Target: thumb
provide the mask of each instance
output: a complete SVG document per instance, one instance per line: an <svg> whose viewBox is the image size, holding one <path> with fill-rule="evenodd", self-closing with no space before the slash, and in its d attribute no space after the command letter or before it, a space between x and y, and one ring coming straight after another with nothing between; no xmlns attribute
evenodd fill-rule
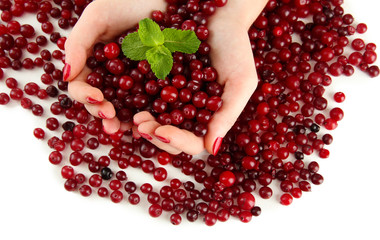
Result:
<svg viewBox="0 0 380 240"><path fill-rule="evenodd" d="M65 46L65 65L63 75L65 81L70 81L76 78L85 66L87 58L91 51L92 46L97 40L105 31L106 26L105 21L103 16L98 16L104 14L104 12L98 10L98 6L97 1L88 5L78 21L74 27L66 41Z"/></svg>
<svg viewBox="0 0 380 240"><path fill-rule="evenodd" d="M212 53L212 61L219 74L218 82L222 84L224 83L224 91L221 97L223 102L222 107L216 112L214 114L208 126L208 131L205 137L205 147L208 152L216 155L220 147L223 138L234 124L246 105L257 86L258 80L249 38L245 31L241 33L236 33L232 35L234 39L228 40L224 39L223 47L218 47L218 42L212 45L214 49L218 49L218 52Z"/></svg>
<svg viewBox="0 0 380 240"><path fill-rule="evenodd" d="M74 79L81 71L84 67L88 56L91 52L91 49L95 42L101 40L107 41L112 39L119 34L136 25L138 21L149 16L153 10L164 10L166 7L166 2L163 0L147 0L143 1L129 0L96 0L89 4L85 9L80 18L74 27L67 40L65 46L66 56L65 58L66 62L64 74L64 80L69 81Z"/></svg>

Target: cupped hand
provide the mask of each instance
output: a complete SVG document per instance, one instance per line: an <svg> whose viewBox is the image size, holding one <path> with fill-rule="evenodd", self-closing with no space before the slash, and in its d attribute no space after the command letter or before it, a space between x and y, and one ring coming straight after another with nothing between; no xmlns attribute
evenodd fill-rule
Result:
<svg viewBox="0 0 380 240"><path fill-rule="evenodd" d="M169 125L160 125L149 112L140 112L133 117L133 135L137 137L143 137L162 149L173 154L184 152L191 154L198 154L205 149L210 153L215 155L218 151L223 138L233 125L244 108L257 85L258 80L249 38L247 32L249 28L265 6L267 0L234 0L228 2L226 6L218 9L214 15L209 18L208 26L210 33L208 42L212 48L210 55L212 64L218 72L218 82L225 87L222 95L223 105L213 116L208 125L208 133L203 137L198 137L191 132ZM90 71L85 65L86 60L89 55L94 44L99 41L109 41L127 29L136 25L138 21L149 16L153 10L165 10L166 5L163 0L148 0L144 1L124 0L97 0L90 4L85 10L67 40L65 48L66 52L66 61L64 76L69 82L69 93L72 97L85 105L87 110L93 115L103 118L103 125L106 132L113 133L121 129L122 131L132 127L132 123L123 124L115 117L116 113L111 103L105 100L100 90L89 85L85 80Z"/></svg>
<svg viewBox="0 0 380 240"><path fill-rule="evenodd" d="M152 11L157 10L165 11L166 5L165 0L146 0L142 1L136 0L96 0L87 6L67 39L65 46L65 66L63 72L64 80L69 82L68 89L69 95L74 99L84 104L89 113L94 116L102 118L104 130L108 133L114 133L120 130L124 131L132 128L132 123L121 123L116 117L116 113L112 103L106 100L100 90L92 86L86 82L87 75L92 71L86 65L86 61L92 51L94 44L98 42L110 42L117 36L136 25L140 20L151 16Z"/></svg>

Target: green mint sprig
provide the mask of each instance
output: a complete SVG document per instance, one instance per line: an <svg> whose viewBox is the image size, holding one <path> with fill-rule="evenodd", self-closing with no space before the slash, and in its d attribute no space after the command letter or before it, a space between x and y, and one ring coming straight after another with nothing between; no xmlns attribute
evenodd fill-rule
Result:
<svg viewBox="0 0 380 240"><path fill-rule="evenodd" d="M171 71L173 64L173 59L172 52L195 53L198 49L201 43L194 31L188 30L180 30L167 28L162 31L157 23L150 19L147 18L140 21L138 31L130 34L125 37L122 43L122 51L126 57L136 61L147 60L150 65L153 72L158 79L164 79Z"/></svg>

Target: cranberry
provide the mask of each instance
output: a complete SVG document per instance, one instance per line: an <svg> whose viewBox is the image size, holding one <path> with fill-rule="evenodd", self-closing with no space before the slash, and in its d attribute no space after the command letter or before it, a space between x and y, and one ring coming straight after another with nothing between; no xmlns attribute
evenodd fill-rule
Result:
<svg viewBox="0 0 380 240"><path fill-rule="evenodd" d="M110 43L104 46L104 51L105 57L107 57L109 59L114 59L119 55L120 51L120 50L119 46L115 43Z"/></svg>
<svg viewBox="0 0 380 240"><path fill-rule="evenodd" d="M378 66L372 66L368 68L367 71L370 76L374 78L375 77L379 76L380 71Z"/></svg>
<svg viewBox="0 0 380 240"><path fill-rule="evenodd" d="M43 129L39 128L35 128L33 132L34 136L38 139L44 139L45 135L45 133Z"/></svg>
<svg viewBox="0 0 380 240"><path fill-rule="evenodd" d="M219 177L219 180L224 186L228 187L232 186L235 182L236 179L234 174L230 171L226 171L222 173L221 173Z"/></svg>
<svg viewBox="0 0 380 240"><path fill-rule="evenodd" d="M244 192L239 195L237 199L237 202L240 208L244 210L250 210L254 207L255 203L255 199L252 194L248 192Z"/></svg>
<svg viewBox="0 0 380 240"><path fill-rule="evenodd" d="M160 168L156 168L153 173L153 175L155 179L155 180L160 181L164 181L167 177L167 173L166 169L159 167Z"/></svg>
<svg viewBox="0 0 380 240"><path fill-rule="evenodd" d="M103 187L100 187L98 190L98 194L100 197L104 197L108 196L108 189Z"/></svg>
<svg viewBox="0 0 380 240"><path fill-rule="evenodd" d="M52 151L54 152L51 152L49 156L49 160L52 164L56 165L60 163L62 160L62 155L61 153L57 151Z"/></svg>
<svg viewBox="0 0 380 240"><path fill-rule="evenodd" d="M76 189L77 185L77 183L75 179L71 178L69 179L67 179L64 184L65 189L68 191L74 191Z"/></svg>
<svg viewBox="0 0 380 240"><path fill-rule="evenodd" d="M360 65L360 64L363 60L363 55L359 52L354 52L349 55L348 62L353 65L356 66Z"/></svg>
<svg viewBox="0 0 380 240"><path fill-rule="evenodd" d="M29 24L25 24L20 27L20 32L22 36L26 38L30 38L34 36L35 32L34 28L30 25Z"/></svg>
<svg viewBox="0 0 380 240"><path fill-rule="evenodd" d="M377 55L374 51L370 50L368 50L364 52L363 57L363 61L368 64L372 64L376 61L377 57Z"/></svg>
<svg viewBox="0 0 380 240"><path fill-rule="evenodd" d="M80 194L85 197L87 197L91 195L92 191L91 187L87 185L82 185L79 189Z"/></svg>
<svg viewBox="0 0 380 240"><path fill-rule="evenodd" d="M167 86L162 89L160 95L161 93L161 98L166 102L170 103L174 103L178 98L178 92L176 88L172 86Z"/></svg>
<svg viewBox="0 0 380 240"><path fill-rule="evenodd" d="M116 203L120 203L123 199L123 197L124 197L122 192L118 190L116 190L112 192L110 196L112 202Z"/></svg>
<svg viewBox="0 0 380 240"><path fill-rule="evenodd" d="M149 208L149 212L150 216L155 217L155 218L160 216L162 213L162 207L158 204L152 204Z"/></svg>
<svg viewBox="0 0 380 240"><path fill-rule="evenodd" d="M286 193L282 195L281 194L280 203L283 205L287 206L291 204L293 200L293 198L290 194Z"/></svg>
<svg viewBox="0 0 380 240"><path fill-rule="evenodd" d="M345 94L342 92L338 92L334 94L334 100L339 103L343 102L345 99Z"/></svg>
<svg viewBox="0 0 380 240"><path fill-rule="evenodd" d="M110 59L112 60L108 60L106 66L107 70L113 74L118 75L123 73L125 69L124 64L120 59Z"/></svg>

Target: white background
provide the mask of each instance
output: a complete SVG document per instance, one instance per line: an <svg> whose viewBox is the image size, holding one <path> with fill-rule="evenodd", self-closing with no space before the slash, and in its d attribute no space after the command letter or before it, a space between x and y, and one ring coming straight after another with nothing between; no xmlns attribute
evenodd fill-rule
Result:
<svg viewBox="0 0 380 240"><path fill-rule="evenodd" d="M274 195L272 199L264 201L257 197L258 205L262 207L262 215L245 224L233 218L225 223L218 223L212 228L205 226L200 219L195 223L188 223L184 216L181 226L174 226L169 223L167 214L163 214L158 220L148 216L145 198L141 193L142 201L139 206L132 206L128 203L114 204L108 199L101 199L94 194L88 198L83 198L77 193L68 193L63 186L64 181L60 176L60 167L51 165L47 159L50 151L45 142L36 140L32 133L34 128L46 125L43 118L37 118L15 103L0 107L0 235L0 239L32 239L49 237L55 239L129 239L135 236L154 239L186 239L209 238L230 239L234 237L246 237L254 239L344 239L348 237L364 239L380 239L378 227L380 211L379 202L379 173L380 165L379 146L380 142L379 111L380 78L372 79L358 72L351 78L334 78L331 91L325 94L330 98L335 91L343 91L347 97L345 103L337 104L331 101L329 107L340 106L346 113L337 130L333 130L334 142L328 148L332 155L327 159L318 159L325 182L319 186L313 186L312 193L304 193L301 199L295 199L292 205L285 207L278 203L278 195ZM366 22L369 29L367 33L361 37L368 41L373 41L380 47L379 14L380 3L372 0L346 0L344 6L346 11L353 14L357 23ZM31 81L39 81L40 71L13 74L20 82ZM127 169L128 176L138 184L144 182L141 175ZM2 80L0 84L0 91L9 92ZM308 157L309 162L314 157Z"/></svg>

